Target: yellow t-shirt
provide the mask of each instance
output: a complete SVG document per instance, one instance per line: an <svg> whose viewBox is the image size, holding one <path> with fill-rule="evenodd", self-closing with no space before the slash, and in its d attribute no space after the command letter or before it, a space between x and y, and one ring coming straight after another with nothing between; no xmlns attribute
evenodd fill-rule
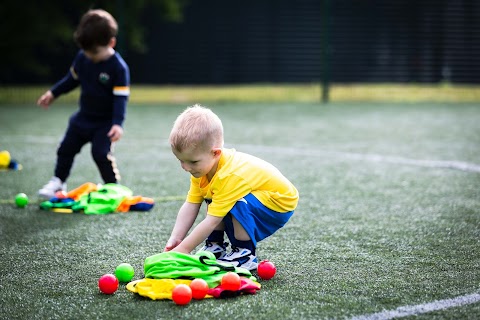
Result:
<svg viewBox="0 0 480 320"><path fill-rule="evenodd" d="M207 180L206 176L199 178L191 177L190 189L187 196L187 201L191 203L200 203L205 199L211 200L208 209L208 214L215 216L222 217L228 213L238 200L251 193L264 205L270 209L282 213L292 211L297 207L299 195L294 185L275 167L271 164L263 160L248 154L238 152L234 149L223 149L221 157L218 164L217 171L210 182Z"/></svg>

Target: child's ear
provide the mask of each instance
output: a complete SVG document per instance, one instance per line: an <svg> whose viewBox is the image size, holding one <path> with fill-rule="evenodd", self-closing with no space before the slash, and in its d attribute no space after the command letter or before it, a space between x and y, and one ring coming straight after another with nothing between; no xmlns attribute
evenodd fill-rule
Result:
<svg viewBox="0 0 480 320"><path fill-rule="evenodd" d="M220 148L216 148L212 149L212 150L214 157L220 157L221 153L222 153L222 149Z"/></svg>
<svg viewBox="0 0 480 320"><path fill-rule="evenodd" d="M109 44L108 45L112 48L114 48L116 46L117 42L117 41L116 37L112 37L110 40Z"/></svg>

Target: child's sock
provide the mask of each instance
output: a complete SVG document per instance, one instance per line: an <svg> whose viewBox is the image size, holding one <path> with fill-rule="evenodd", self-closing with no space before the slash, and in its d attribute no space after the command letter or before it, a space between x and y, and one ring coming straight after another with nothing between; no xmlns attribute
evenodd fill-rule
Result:
<svg viewBox="0 0 480 320"><path fill-rule="evenodd" d="M235 239L235 241L232 241L232 244L237 247L249 249L254 256L255 254L255 249L256 249L252 240L249 240L243 241Z"/></svg>
<svg viewBox="0 0 480 320"><path fill-rule="evenodd" d="M223 245L224 237L224 231L222 230L215 230L208 236L207 241L214 242L219 243L217 244Z"/></svg>

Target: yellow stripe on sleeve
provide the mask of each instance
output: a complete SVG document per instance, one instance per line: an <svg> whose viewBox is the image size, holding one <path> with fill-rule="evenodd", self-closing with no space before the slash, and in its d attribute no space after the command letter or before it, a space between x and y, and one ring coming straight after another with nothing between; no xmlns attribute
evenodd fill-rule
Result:
<svg viewBox="0 0 480 320"><path fill-rule="evenodd" d="M72 65L70 68L70 72L72 76L75 80L78 80L78 76L73 67Z"/></svg>
<svg viewBox="0 0 480 320"><path fill-rule="evenodd" d="M119 96L129 96L130 93L129 86L117 86L113 88L113 94Z"/></svg>

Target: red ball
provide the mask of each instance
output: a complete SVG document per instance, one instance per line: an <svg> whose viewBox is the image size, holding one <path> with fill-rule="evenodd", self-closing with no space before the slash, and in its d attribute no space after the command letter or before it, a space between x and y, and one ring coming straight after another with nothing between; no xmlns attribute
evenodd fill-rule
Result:
<svg viewBox="0 0 480 320"><path fill-rule="evenodd" d="M268 260L264 260L259 263L259 264L257 268L257 272L259 277L265 280L269 280L269 279L273 278L276 273L276 268L274 264Z"/></svg>
<svg viewBox="0 0 480 320"><path fill-rule="evenodd" d="M191 301L192 297L192 291L190 287L188 285L184 284L179 284L173 289L172 294L172 300L178 305L185 305L189 303Z"/></svg>
<svg viewBox="0 0 480 320"><path fill-rule="evenodd" d="M189 285L192 291L192 297L195 299L200 300L204 298L207 294L209 287L206 281L200 278L196 278Z"/></svg>
<svg viewBox="0 0 480 320"><path fill-rule="evenodd" d="M223 276L221 281L221 285L224 290L234 291L238 291L240 289L241 285L241 281L240 276L236 273L232 272L228 272Z"/></svg>
<svg viewBox="0 0 480 320"><path fill-rule="evenodd" d="M113 294L118 289L119 283L118 279L112 274L104 274L106 275L101 276L98 281L98 286L101 292L105 294Z"/></svg>

